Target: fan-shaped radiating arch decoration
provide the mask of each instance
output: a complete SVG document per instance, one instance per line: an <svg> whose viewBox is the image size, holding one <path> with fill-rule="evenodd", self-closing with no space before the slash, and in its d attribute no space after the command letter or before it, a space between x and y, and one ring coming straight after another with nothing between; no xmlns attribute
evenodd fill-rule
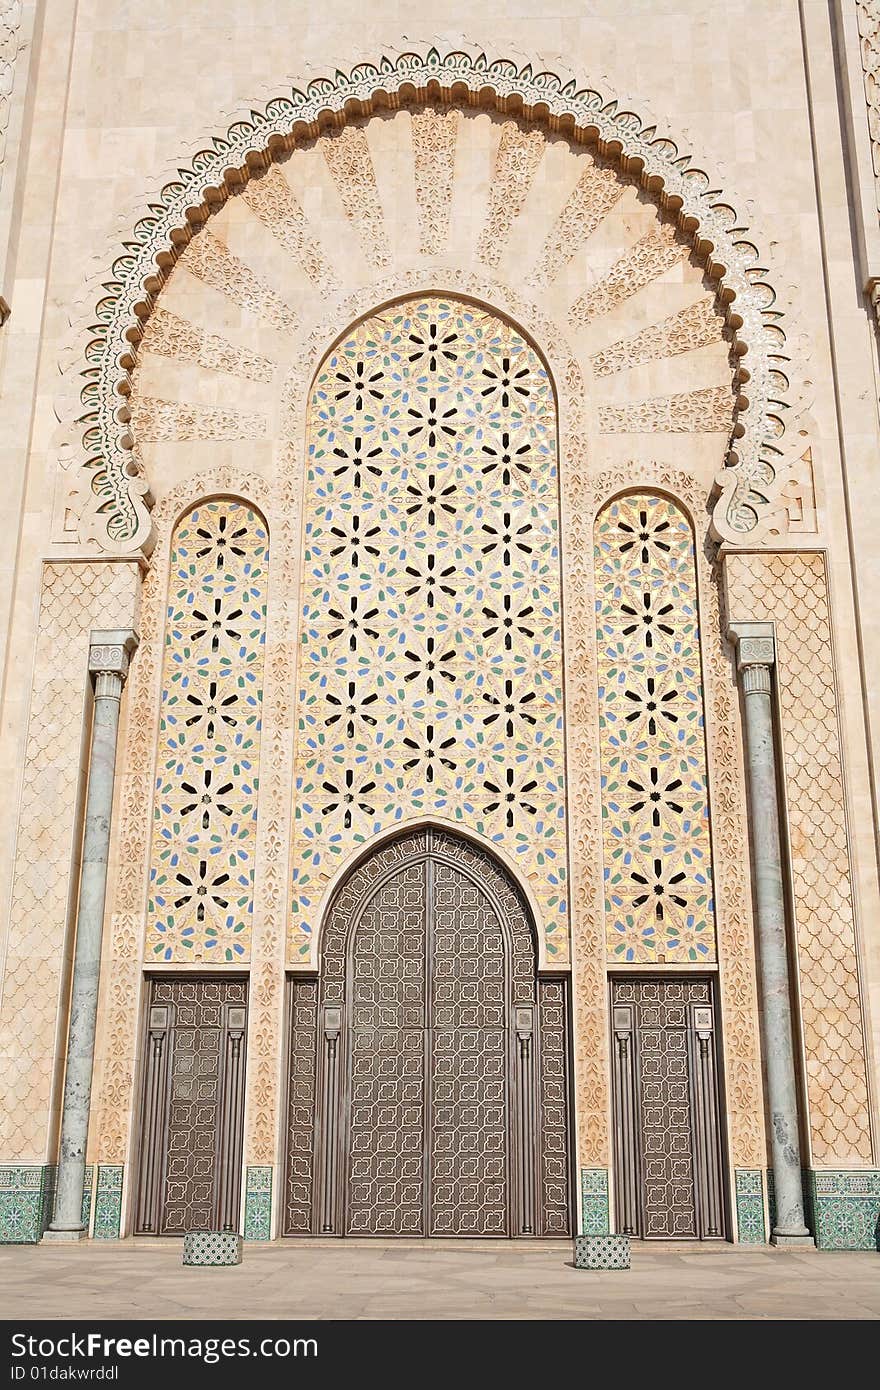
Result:
<svg viewBox="0 0 880 1390"><path fill-rule="evenodd" d="M716 960L713 883L698 600L693 531L688 517L674 501L658 493L633 492L614 499L599 513L595 530L596 595L607 957L614 963L707 962Z"/></svg>
<svg viewBox="0 0 880 1390"><path fill-rule="evenodd" d="M249 110L222 135L213 135L152 201L100 284L98 301L90 311L76 425L82 439L85 494L79 498L81 536L94 538L104 549L127 552L150 545L149 481L139 473L126 406L139 342L158 295L181 250L227 196L277 157L328 128L340 129L349 119L406 102L457 101L508 111L597 147L639 178L666 211L673 214L715 281L740 365L737 371L738 411L725 469L718 476L713 525L718 536L734 540L757 530L771 502L775 469L781 459L788 385L782 316L757 250L730 203L688 153L615 100L548 72L461 51L442 56L433 48L424 55L409 52L314 82Z"/></svg>
<svg viewBox="0 0 880 1390"><path fill-rule="evenodd" d="M542 360L515 328L481 308L448 296L433 295L393 305L357 325L324 361L311 398L295 780L294 891L289 957L293 963L310 955L321 897L350 846L427 814L460 824L504 849L530 881L543 922L548 959L563 965L568 959L556 410L552 385Z"/></svg>
<svg viewBox="0 0 880 1390"><path fill-rule="evenodd" d="M262 712L269 532L257 510L232 497L197 503L180 518L173 532L166 622L150 871L146 959L162 961L231 963L248 961L250 954Z"/></svg>

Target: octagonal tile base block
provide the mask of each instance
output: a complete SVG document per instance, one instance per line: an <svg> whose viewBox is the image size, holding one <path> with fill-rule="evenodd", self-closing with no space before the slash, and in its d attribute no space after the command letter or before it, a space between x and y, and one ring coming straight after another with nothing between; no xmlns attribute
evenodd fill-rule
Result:
<svg viewBox="0 0 880 1390"><path fill-rule="evenodd" d="M183 1253L183 1265L188 1266L224 1266L241 1264L243 1242L241 1237L237 1232L202 1231L188 1233L184 1236Z"/></svg>
<svg viewBox="0 0 880 1390"><path fill-rule="evenodd" d="M606 1234L598 1236L576 1236L574 1243L574 1263L576 1268L596 1270L630 1269L630 1240L628 1236Z"/></svg>

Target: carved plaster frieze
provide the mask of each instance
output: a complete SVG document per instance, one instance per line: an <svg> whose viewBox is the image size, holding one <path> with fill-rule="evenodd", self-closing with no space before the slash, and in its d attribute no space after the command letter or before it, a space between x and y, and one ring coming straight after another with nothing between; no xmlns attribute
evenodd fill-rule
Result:
<svg viewBox="0 0 880 1390"><path fill-rule="evenodd" d="M726 464L716 479L712 526L716 539L756 541L766 532L777 505L789 382L782 319L766 269L738 214L689 152L616 99L556 74L471 52L439 53L434 48L424 53L409 52L311 82L304 91L293 88L250 110L223 133L212 136L150 203L101 280L99 298L89 311L87 341L74 364L80 383L71 441L83 479L76 501L80 540L120 554L151 547L150 487L132 450L133 434L126 403L140 338L178 254L231 192L299 143L382 109L462 101L515 115L595 147L648 189L688 241L714 281L738 366Z"/></svg>

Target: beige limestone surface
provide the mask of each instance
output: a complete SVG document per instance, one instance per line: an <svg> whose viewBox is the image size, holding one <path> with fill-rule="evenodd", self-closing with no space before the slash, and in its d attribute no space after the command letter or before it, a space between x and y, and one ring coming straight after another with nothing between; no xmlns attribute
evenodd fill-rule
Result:
<svg viewBox="0 0 880 1390"><path fill-rule="evenodd" d="M117 1247L0 1249L0 1297L6 1318L203 1318L245 1320L250 1318L485 1319L879 1319L880 1297L876 1253L794 1253L769 1248L668 1246L634 1249L631 1271L586 1271L573 1268L570 1242L549 1242L537 1248L509 1242L393 1242L348 1240L344 1244L323 1242L247 1245L242 1265L225 1268L181 1267L181 1242L126 1242Z"/></svg>
<svg viewBox="0 0 880 1390"><path fill-rule="evenodd" d="M72 803L59 836L46 834L47 809L29 805L43 716L32 697L52 681L58 662L38 628L43 561L96 553L78 542L70 484L84 453L69 412L82 386L83 349L116 254L176 167L250 104L384 54L462 48L577 77L698 152L713 187L754 239L774 306L785 315L787 393L804 455L784 503L786 532L765 545L825 551L842 771L837 775L835 872L853 886L850 980L858 982L869 1054L867 1089L873 1101L880 1048L880 910L877 889L876 757L880 725L880 583L876 341L850 227L851 184L834 81L834 15L816 0L775 0L557 0L530 6L494 0L474 18L471 4L384 0L369 7L330 0L303 25L283 0L137 4L124 0L44 0L34 30L37 58L17 63L16 119L8 125L6 165L20 216L6 295L13 313L0 332L4 551L0 561L0 623L6 656L0 736L0 781L6 790L0 846L0 971L7 960L4 1049L29 1036L39 1070L32 1088L18 1066L6 1102L9 1146L0 1161L44 1162L59 1098L64 969L75 895ZM159 540L147 579L147 624L159 628L169 533L179 509L211 488L269 489L284 517L285 606L274 627L277 684L293 683L300 519L298 507L308 381L325 350L353 319L402 292L461 286L525 321L579 409L563 421L563 464L599 507L593 479L614 487L678 476L703 527L709 494L728 450L734 373L699 261L675 243L651 196L557 134L546 136L504 113L474 110L383 114L310 142L218 209L181 257L158 301L132 375L135 454L153 484ZM121 761L117 826L132 824L131 838L114 842L96 1104L108 1118L108 1159L128 1156L145 888L130 869L145 853L151 750ZM279 1105L284 869L257 909L265 941L259 1095ZM753 987L748 952L736 987L738 1053L731 1058L731 1107L748 1113L748 1163L761 1164L760 1122L754 1097ZM290 714L279 705L276 863L285 865L290 808L283 755ZM605 1010L599 959L578 1028L601 1059ZM57 885L48 909L28 883L30 914L23 922L12 874L16 856ZM840 1164L876 1162L863 1097L851 1144L833 1151ZM595 1119L596 1162L604 1157L605 1078L590 1075L579 1102ZM87 641L85 609L61 652L68 688L82 704L74 640ZM714 775L730 775L736 812L743 784L735 736ZM65 781L76 781L80 751L76 729L64 726ZM589 626L580 565L571 565L569 598ZM267 1122L249 1157L269 1161L278 1137ZM798 827L818 807L807 768ZM717 663L729 662L718 623L707 634ZM595 896L596 862L583 862L574 875ZM747 867L740 846L727 859L741 889ZM28 977L27 962L50 960L49 982ZM722 906L743 938L742 916L734 893ZM39 824L39 846L19 823L24 811ZM589 648L573 674L588 690ZM150 686L143 643L136 691ZM124 821L125 796L143 812Z"/></svg>

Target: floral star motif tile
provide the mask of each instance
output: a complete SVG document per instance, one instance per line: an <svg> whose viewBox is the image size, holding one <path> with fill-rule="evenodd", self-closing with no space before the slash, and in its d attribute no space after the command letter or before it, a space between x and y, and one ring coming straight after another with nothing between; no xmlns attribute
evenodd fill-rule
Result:
<svg viewBox="0 0 880 1390"><path fill-rule="evenodd" d="M606 927L608 956L613 963L712 962L716 953L703 700L693 536L688 520L669 498L647 494L630 494L612 501L597 518L595 545Z"/></svg>
<svg viewBox="0 0 880 1390"><path fill-rule="evenodd" d="M508 324L472 304L431 295L394 306L355 327L324 363L314 387L310 411L303 596L296 749L292 915L288 944L291 963L309 959L325 888L355 846L420 816L433 815L468 828L505 852L528 880L542 917L548 959L561 965L569 960L567 898L556 406L547 369L532 347Z"/></svg>

